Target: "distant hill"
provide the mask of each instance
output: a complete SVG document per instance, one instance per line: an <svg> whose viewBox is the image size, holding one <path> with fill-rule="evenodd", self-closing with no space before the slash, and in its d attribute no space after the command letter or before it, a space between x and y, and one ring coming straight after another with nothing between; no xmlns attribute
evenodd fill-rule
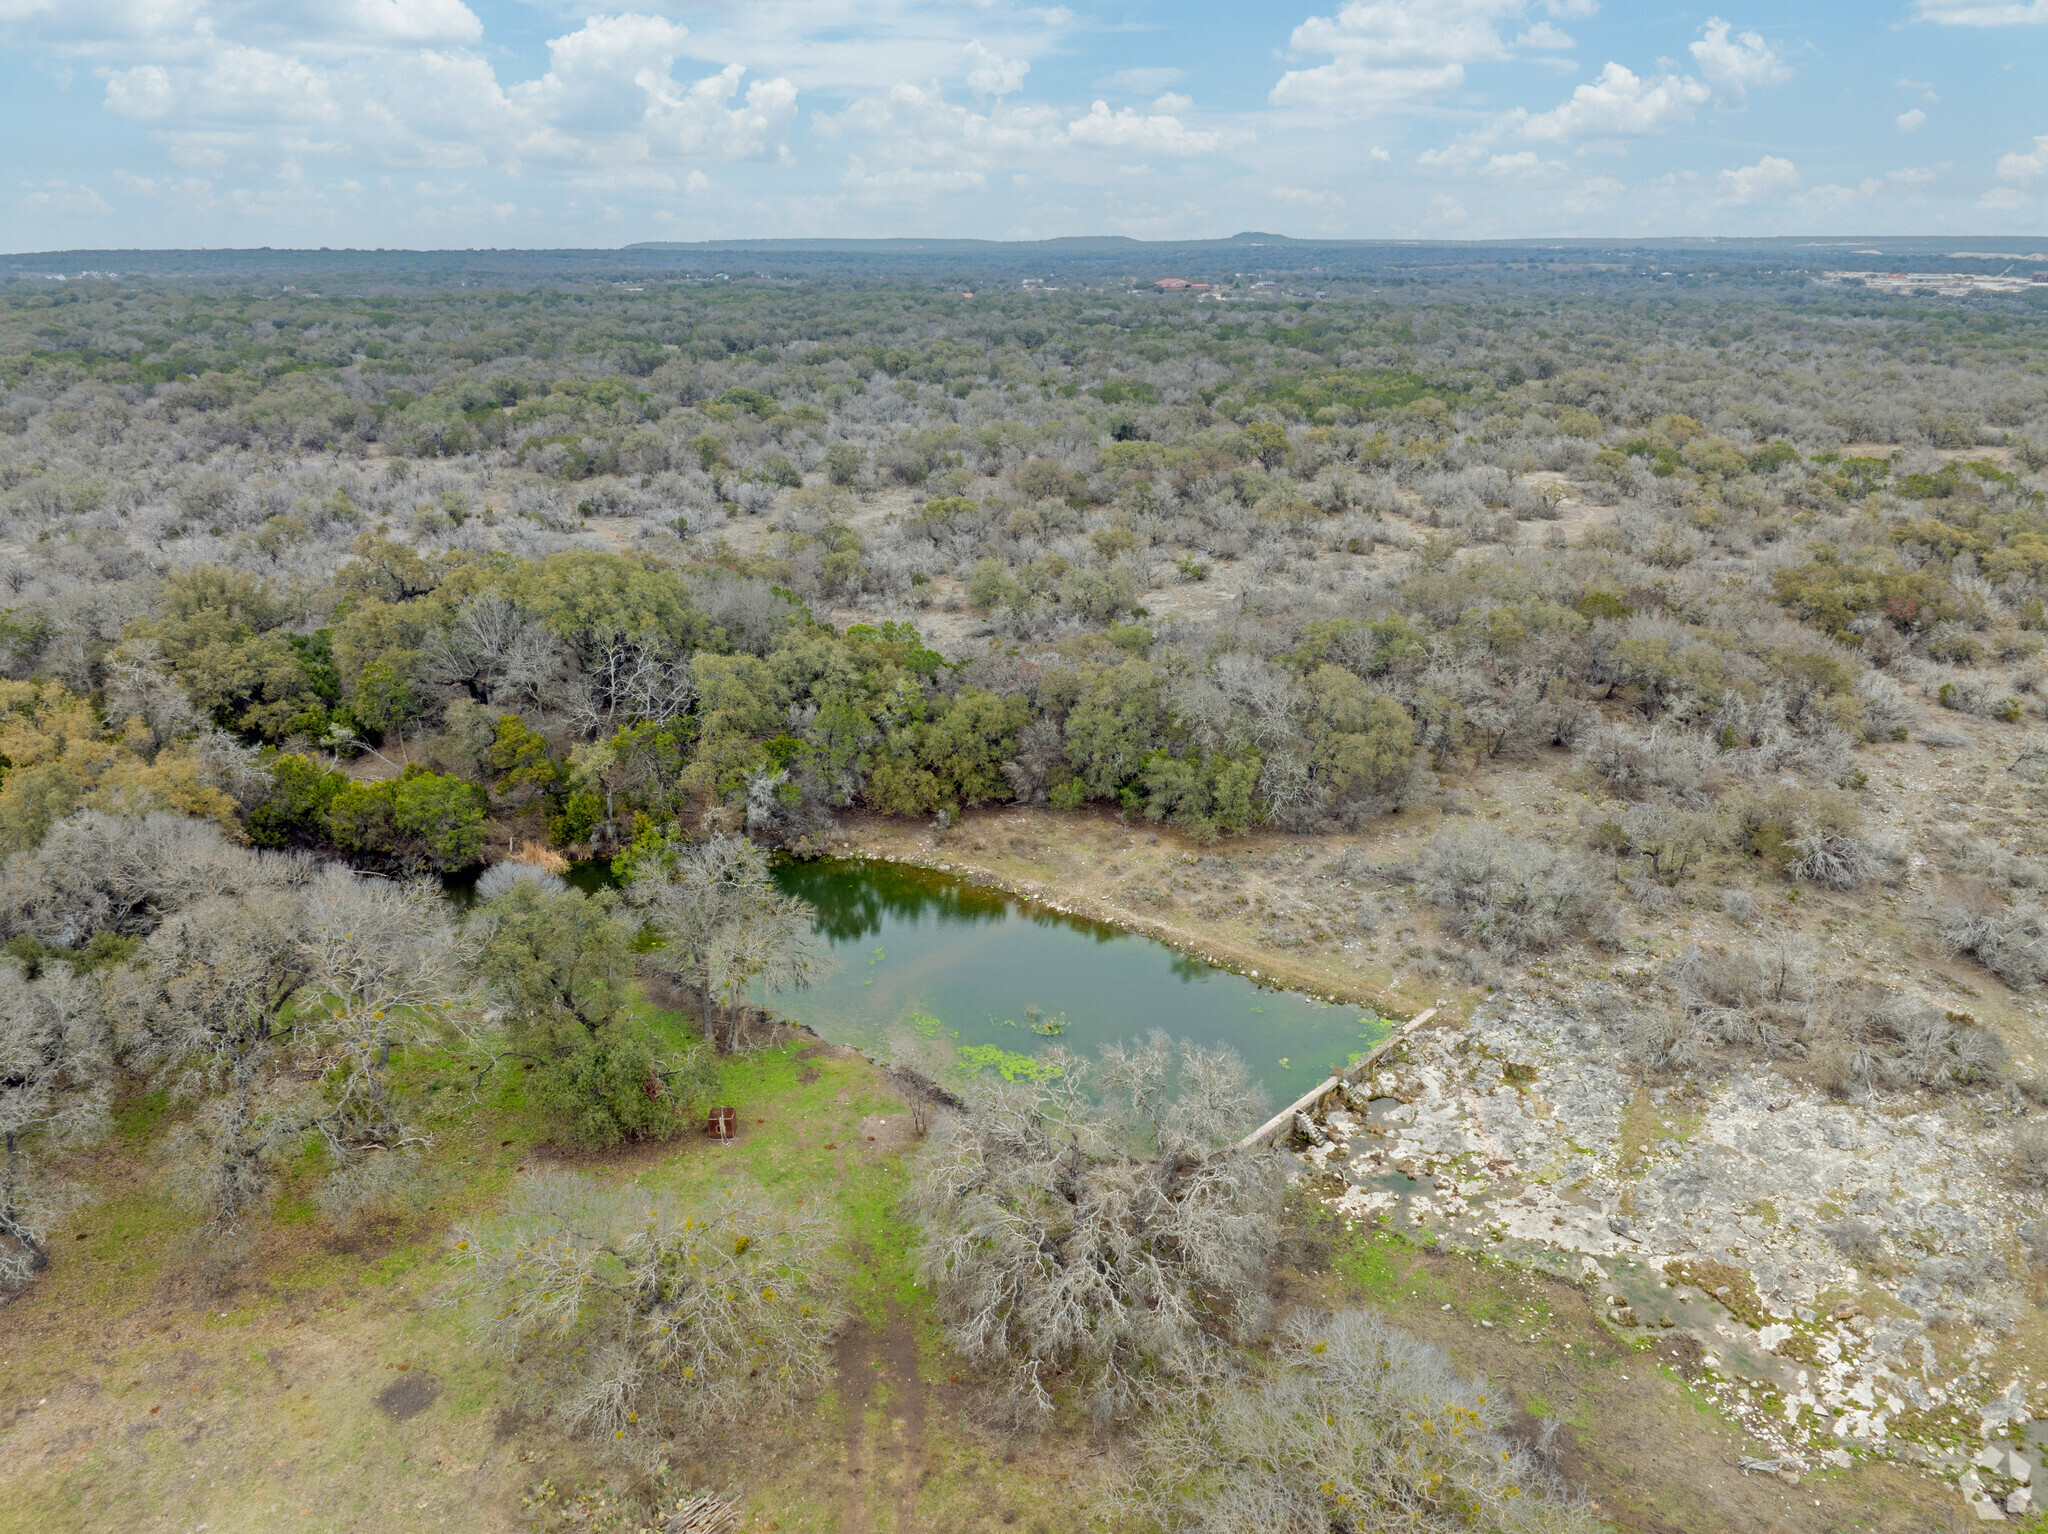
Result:
<svg viewBox="0 0 2048 1534"><path fill-rule="evenodd" d="M1834 236L1493 241L1329 240L1244 230L1223 240L1147 241L1120 235L1083 235L1028 241L941 238L716 240L646 242L608 249L353 250L349 249L77 250L0 255L0 282L125 278L290 284L441 285L634 282L640 280L908 280L975 288L1032 278L1050 287L1146 285L1169 275L1207 282L1262 276L1307 290L1335 283L1402 284L1420 279L1491 281L1545 272L1570 280L1603 280L1652 275L1782 278L1785 273L1843 266L1878 266L1895 271L1996 271L2013 262L2041 262L2030 241L1965 235L1913 239Z"/></svg>

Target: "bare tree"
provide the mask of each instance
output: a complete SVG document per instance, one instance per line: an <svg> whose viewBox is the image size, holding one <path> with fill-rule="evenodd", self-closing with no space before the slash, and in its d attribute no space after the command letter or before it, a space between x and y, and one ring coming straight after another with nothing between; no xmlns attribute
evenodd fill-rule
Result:
<svg viewBox="0 0 2048 1534"><path fill-rule="evenodd" d="M593 647L570 698L570 717L586 736L601 737L623 727L645 723L665 726L686 712L696 695L688 659L668 652L665 647L615 637Z"/></svg>
<svg viewBox="0 0 2048 1534"><path fill-rule="evenodd" d="M159 750L175 739L204 727L206 717L193 707L154 639L136 639L122 645L108 658L104 691L108 720L115 723L138 719L149 734L151 750Z"/></svg>
<svg viewBox="0 0 2048 1534"><path fill-rule="evenodd" d="M317 865L305 855L257 852L229 841L217 823L167 814L128 817L83 810L52 828L39 848L10 857L0 878L0 932L29 934L61 947L78 947L102 929L130 936L149 932L163 916L204 898L264 892L285 898L312 878Z"/></svg>
<svg viewBox="0 0 2048 1534"><path fill-rule="evenodd" d="M0 1161L0 1290L29 1281L48 1264L48 1225L69 1201L31 1163L31 1148L81 1142L104 1130L114 1067L96 982L61 963L47 965L36 980L26 978L20 965L0 961Z"/></svg>
<svg viewBox="0 0 2048 1534"><path fill-rule="evenodd" d="M1029 805L1046 804L1053 774L1064 762L1064 750L1059 725L1051 719L1039 718L1026 725L1020 733L1016 758L1003 763L1002 770L1018 802Z"/></svg>
<svg viewBox="0 0 2048 1534"><path fill-rule="evenodd" d="M1461 1377L1441 1351L1387 1326L1371 1311L1297 1315L1284 1326L1276 1366L1264 1380L1224 1387L1210 1404L1190 1403L1150 1424L1129 1463L1121 1506L1154 1528L1188 1534L1378 1534L1381 1530L1448 1531L1480 1528L1512 1534L1587 1534L1604 1526L1583 1497L1576 1496L1526 1448L1504 1432L1509 1404L1483 1380Z"/></svg>
<svg viewBox="0 0 2048 1534"><path fill-rule="evenodd" d="M314 978L295 1010L316 1023L318 1036L311 1046L325 1062L331 1112L318 1126L341 1162L369 1148L395 1149L419 1139L401 1122L390 1096L387 1075L394 1047L430 1039L471 1036L465 1013L454 1004L463 997L465 976L437 890L429 884L398 885L330 866L307 893L300 946Z"/></svg>
<svg viewBox="0 0 2048 1534"><path fill-rule="evenodd" d="M393 1045L446 1039L455 1030L457 975L438 903L425 892L383 887L341 868L330 868L309 889L201 900L171 915L150 935L121 995L129 1059L152 1078L201 1104L178 1136L182 1182L221 1230L232 1231L270 1192L278 1160L310 1133L320 1134L339 1169L348 1170L359 1156L398 1149L416 1140L394 1109L385 1080Z"/></svg>
<svg viewBox="0 0 2048 1534"><path fill-rule="evenodd" d="M648 956L652 966L675 981L696 988L703 1000L706 1035L715 1032L714 1006L724 1008L729 1020L727 1049L738 1049L740 1016L737 1004L754 984L772 991L807 988L818 962L811 932L816 912L802 899L782 894L773 884L766 851L746 838L720 834L680 850L671 870L652 866L635 879L627 894L663 939L665 946Z"/></svg>
<svg viewBox="0 0 2048 1534"><path fill-rule="evenodd" d="M501 592L484 591L465 601L451 624L430 636L423 652L422 674L431 682L464 688L475 702L512 707L539 707L563 675L564 659L561 643Z"/></svg>
<svg viewBox="0 0 2048 1534"><path fill-rule="evenodd" d="M636 1187L606 1187L585 1176L547 1174L522 1180L503 1219L459 1233L454 1257L471 1269L459 1295L488 1344L539 1364L545 1408L568 1428L619 1442L786 1405L825 1377L827 1344L841 1323L827 1254L834 1234L818 1206L780 1207L750 1183L728 1185L699 1206Z"/></svg>
<svg viewBox="0 0 2048 1534"><path fill-rule="evenodd" d="M1127 1417L1169 1385L1205 1379L1220 1365L1219 1336L1263 1322L1265 1268L1278 1236L1280 1174L1272 1157L1219 1148L1257 1119L1261 1104L1241 1063L1227 1053L1174 1045L1157 1035L1145 1046L1109 1050L1101 1072L1102 1098L1091 1095L1085 1062L1057 1049L1043 1057L1056 1073L1028 1083L977 1083L962 1111L937 1125L914 1178L909 1205L924 1230L918 1271L933 1288L954 1345L970 1357L1008 1366L1019 1407L1042 1414L1052 1406L1046 1378L1068 1370L1081 1375L1092 1411L1100 1417Z"/></svg>

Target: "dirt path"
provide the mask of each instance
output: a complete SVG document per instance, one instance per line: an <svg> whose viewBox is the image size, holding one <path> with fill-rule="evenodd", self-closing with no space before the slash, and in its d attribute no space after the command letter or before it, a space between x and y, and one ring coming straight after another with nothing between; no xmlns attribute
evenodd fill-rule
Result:
<svg viewBox="0 0 2048 1534"><path fill-rule="evenodd" d="M903 1315L892 1305L881 1328L861 1319L848 1328L837 1345L836 1358L843 1414L842 1441L845 1458L841 1492L840 1534L916 1534L927 1527L918 1517L918 1492L926 1472L926 1388L919 1371L919 1353L914 1333Z"/></svg>
<svg viewBox="0 0 2048 1534"><path fill-rule="evenodd" d="M844 1461L841 1484L841 1534L868 1534L867 1497L863 1483L868 1466L866 1413L872 1372L872 1334L865 1323L856 1323L843 1334L836 1347L836 1361L844 1420L843 1431Z"/></svg>

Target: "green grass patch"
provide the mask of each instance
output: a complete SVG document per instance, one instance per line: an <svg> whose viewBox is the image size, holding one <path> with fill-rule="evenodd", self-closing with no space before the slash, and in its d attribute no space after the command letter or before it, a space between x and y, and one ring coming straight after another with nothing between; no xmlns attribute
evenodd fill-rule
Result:
<svg viewBox="0 0 2048 1534"><path fill-rule="evenodd" d="M122 1140L131 1146L140 1144L149 1139L170 1107L170 1094L164 1090L134 1092L126 1095L115 1109L112 1116L114 1128Z"/></svg>
<svg viewBox="0 0 2048 1534"><path fill-rule="evenodd" d="M1334 1256L1333 1266L1352 1295L1382 1305L1388 1305L1401 1298L1412 1266L1401 1249L1409 1245L1398 1237L1375 1231L1361 1231L1352 1234Z"/></svg>

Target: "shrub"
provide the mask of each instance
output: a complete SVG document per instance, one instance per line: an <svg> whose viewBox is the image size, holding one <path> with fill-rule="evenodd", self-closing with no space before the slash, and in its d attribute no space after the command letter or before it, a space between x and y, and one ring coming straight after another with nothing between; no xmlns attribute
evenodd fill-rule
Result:
<svg viewBox="0 0 2048 1534"><path fill-rule="evenodd" d="M1025 596L1024 589L1012 574L1007 564L990 555L977 561L964 583L968 600L976 607L989 612L1000 607L1018 605Z"/></svg>
<svg viewBox="0 0 2048 1534"><path fill-rule="evenodd" d="M483 873L477 883L475 892L479 901L488 902L507 892L522 881L531 881L547 893L558 894L567 888L566 882L555 872L536 863L509 860L494 864Z"/></svg>
<svg viewBox="0 0 2048 1534"><path fill-rule="evenodd" d="M1446 925L1505 959L1528 949L1547 949L1599 918L1606 911L1606 896L1598 875L1577 855L1508 836L1487 825L1446 830L1431 839L1418 864L1418 877L1426 898L1447 912Z"/></svg>
<svg viewBox="0 0 2048 1534"><path fill-rule="evenodd" d="M1120 562L1099 566L1085 566L1074 569L1061 581L1060 598L1081 617L1092 624L1108 624L1130 609L1135 599L1136 584L1128 566Z"/></svg>
<svg viewBox="0 0 2048 1534"><path fill-rule="evenodd" d="M1619 822L1607 821L1600 828L1602 839L1647 861L1649 874L1674 885L1683 876L1709 842L1713 828L1712 814L1686 812L1653 802L1627 806Z"/></svg>
<svg viewBox="0 0 2048 1534"><path fill-rule="evenodd" d="M1903 688L1880 673L1866 672L1857 679L1854 689L1863 703L1861 722L1866 739L1904 740L1914 712Z"/></svg>
<svg viewBox="0 0 2048 1534"><path fill-rule="evenodd" d="M784 1408L826 1374L826 1346L840 1323L826 1256L833 1233L816 1207L780 1208L750 1183L729 1184L703 1205L683 1205L671 1195L633 1187L607 1188L584 1176L545 1174L521 1181L503 1219L459 1234L454 1260L470 1268L461 1295L486 1343L535 1365L543 1409L569 1430L619 1442L656 1442L674 1429Z"/></svg>
<svg viewBox="0 0 2048 1534"><path fill-rule="evenodd" d="M1219 756L1176 758L1161 752L1149 757L1142 775L1146 818L1156 821L1165 820L1187 830L1202 840L1212 840L1218 831L1241 831L1259 815L1254 793L1262 762L1256 752L1243 761Z"/></svg>
<svg viewBox="0 0 2048 1534"><path fill-rule="evenodd" d="M333 794L324 816L325 828L340 847L409 868L459 869L474 864L480 856L487 805L481 790L463 780L412 764L398 778L348 784Z"/></svg>
<svg viewBox="0 0 2048 1534"><path fill-rule="evenodd" d="M2034 1122L2018 1126L2013 1133L2007 1163L2008 1170L2014 1182L2024 1189L2037 1192L2048 1189L2048 1123Z"/></svg>
<svg viewBox="0 0 2048 1534"><path fill-rule="evenodd" d="M1709 804L1720 786L1720 775L1709 759L1708 751L1697 738L1681 734L1643 736L1625 727L1609 726L1595 730L1576 750L1576 764L1595 773L1617 797L1635 799L1655 791L1694 808Z"/></svg>
<svg viewBox="0 0 2048 1534"><path fill-rule="evenodd" d="M1242 1062L1227 1051L1169 1044L1158 1034L1144 1047L1107 1049L1098 1069L1061 1050L1039 1057L1052 1071L1028 1082L978 1082L968 1092L966 1109L937 1127L914 1176L909 1205L923 1231L918 1272L930 1284L953 1345L969 1357L1007 1367L1018 1409L1040 1415L1052 1407L1047 1376L1073 1371L1097 1417L1125 1417L1166 1385L1208 1378L1218 1365L1217 1332L1256 1326L1264 1317L1264 1275L1277 1238L1281 1178L1272 1156L1223 1149L1257 1122L1260 1099ZM1091 1074L1101 1080L1101 1097L1089 1093Z"/></svg>
<svg viewBox="0 0 2048 1534"><path fill-rule="evenodd" d="M610 1147L628 1139L667 1139L693 1123L716 1081L716 1064L708 1043L680 1052L665 1050L640 1019L620 1016L607 1027L576 1040L560 1057L543 1063L529 1078L528 1101L550 1117L571 1142Z"/></svg>
<svg viewBox="0 0 2048 1534"><path fill-rule="evenodd" d="M1011 471L1009 478L1019 493L1032 500L1086 500L1088 486L1085 479L1052 459L1044 457L1032 457Z"/></svg>
<svg viewBox="0 0 2048 1534"><path fill-rule="evenodd" d="M268 797L247 816L248 838L258 846L273 848L316 844L324 838L326 817L336 797L350 784L347 776L337 771L323 769L303 755L283 754L272 763L272 788Z"/></svg>
<svg viewBox="0 0 2048 1534"><path fill-rule="evenodd" d="M1828 790L1806 790L1783 786L1731 796L1728 819L1728 837L1736 851L1758 858L1778 871L1788 871L1805 856L1799 845L1840 850L1843 844L1855 840L1861 819L1854 800L1846 794Z"/></svg>
<svg viewBox="0 0 2048 1534"><path fill-rule="evenodd" d="M1710 1057L1710 1042L1698 1016L1685 1008L1667 1009L1653 1004L1627 1013L1624 1023L1624 1039L1629 1056L1652 1070L1691 1073L1706 1065Z"/></svg>
<svg viewBox="0 0 2048 1534"><path fill-rule="evenodd" d="M1226 1387L1211 1403L1182 1409L1150 1427L1137 1446L1123 1503L1155 1528L1183 1534L1371 1534L1381 1530L1447 1531L1472 1529L1587 1534L1603 1526L1593 1512L1506 1430L1511 1407L1484 1379L1461 1376L1442 1351L1389 1327L1372 1311L1296 1315L1282 1330L1275 1367L1262 1379Z"/></svg>
<svg viewBox="0 0 2048 1534"><path fill-rule="evenodd" d="M1852 890L1881 875L1889 861L1883 849L1868 841L1825 826L1807 824L1789 844L1795 856L1786 871L1793 880L1839 891Z"/></svg>
<svg viewBox="0 0 2048 1534"><path fill-rule="evenodd" d="M1665 971L1692 1032L1690 1036L1695 1047L1710 1038L1722 1044L1776 1055L1798 1039L1806 1025L1806 1004L1816 991L1811 956L1800 947L1782 941L1728 951L1691 945Z"/></svg>
<svg viewBox="0 0 2048 1534"><path fill-rule="evenodd" d="M1938 929L1942 940L1955 951L1973 954L1984 967L2016 990L2033 990L2048 979L2048 915L2035 903L2025 902L1994 912L1961 912L1941 922Z"/></svg>
<svg viewBox="0 0 2048 1534"><path fill-rule="evenodd" d="M1917 997L1894 996L1873 1010L1867 1020L1870 1027L1894 1046L1881 1062L1883 1074L1893 1086L1915 1085L1940 1090L1992 1081L2001 1073L2005 1063L2005 1050L1995 1034L1977 1025L1957 1022Z"/></svg>
<svg viewBox="0 0 2048 1534"><path fill-rule="evenodd" d="M826 451L825 470L830 483L840 486L851 486L858 477L863 466L864 456L861 449L849 443L833 443Z"/></svg>
<svg viewBox="0 0 2048 1534"><path fill-rule="evenodd" d="M1349 803L1370 804L1383 802L1407 774L1415 755L1415 724L1397 700L1374 690L1343 667L1325 663L1309 674L1302 687L1311 708L1311 725L1315 738L1313 765L1319 798L1325 809Z"/></svg>

